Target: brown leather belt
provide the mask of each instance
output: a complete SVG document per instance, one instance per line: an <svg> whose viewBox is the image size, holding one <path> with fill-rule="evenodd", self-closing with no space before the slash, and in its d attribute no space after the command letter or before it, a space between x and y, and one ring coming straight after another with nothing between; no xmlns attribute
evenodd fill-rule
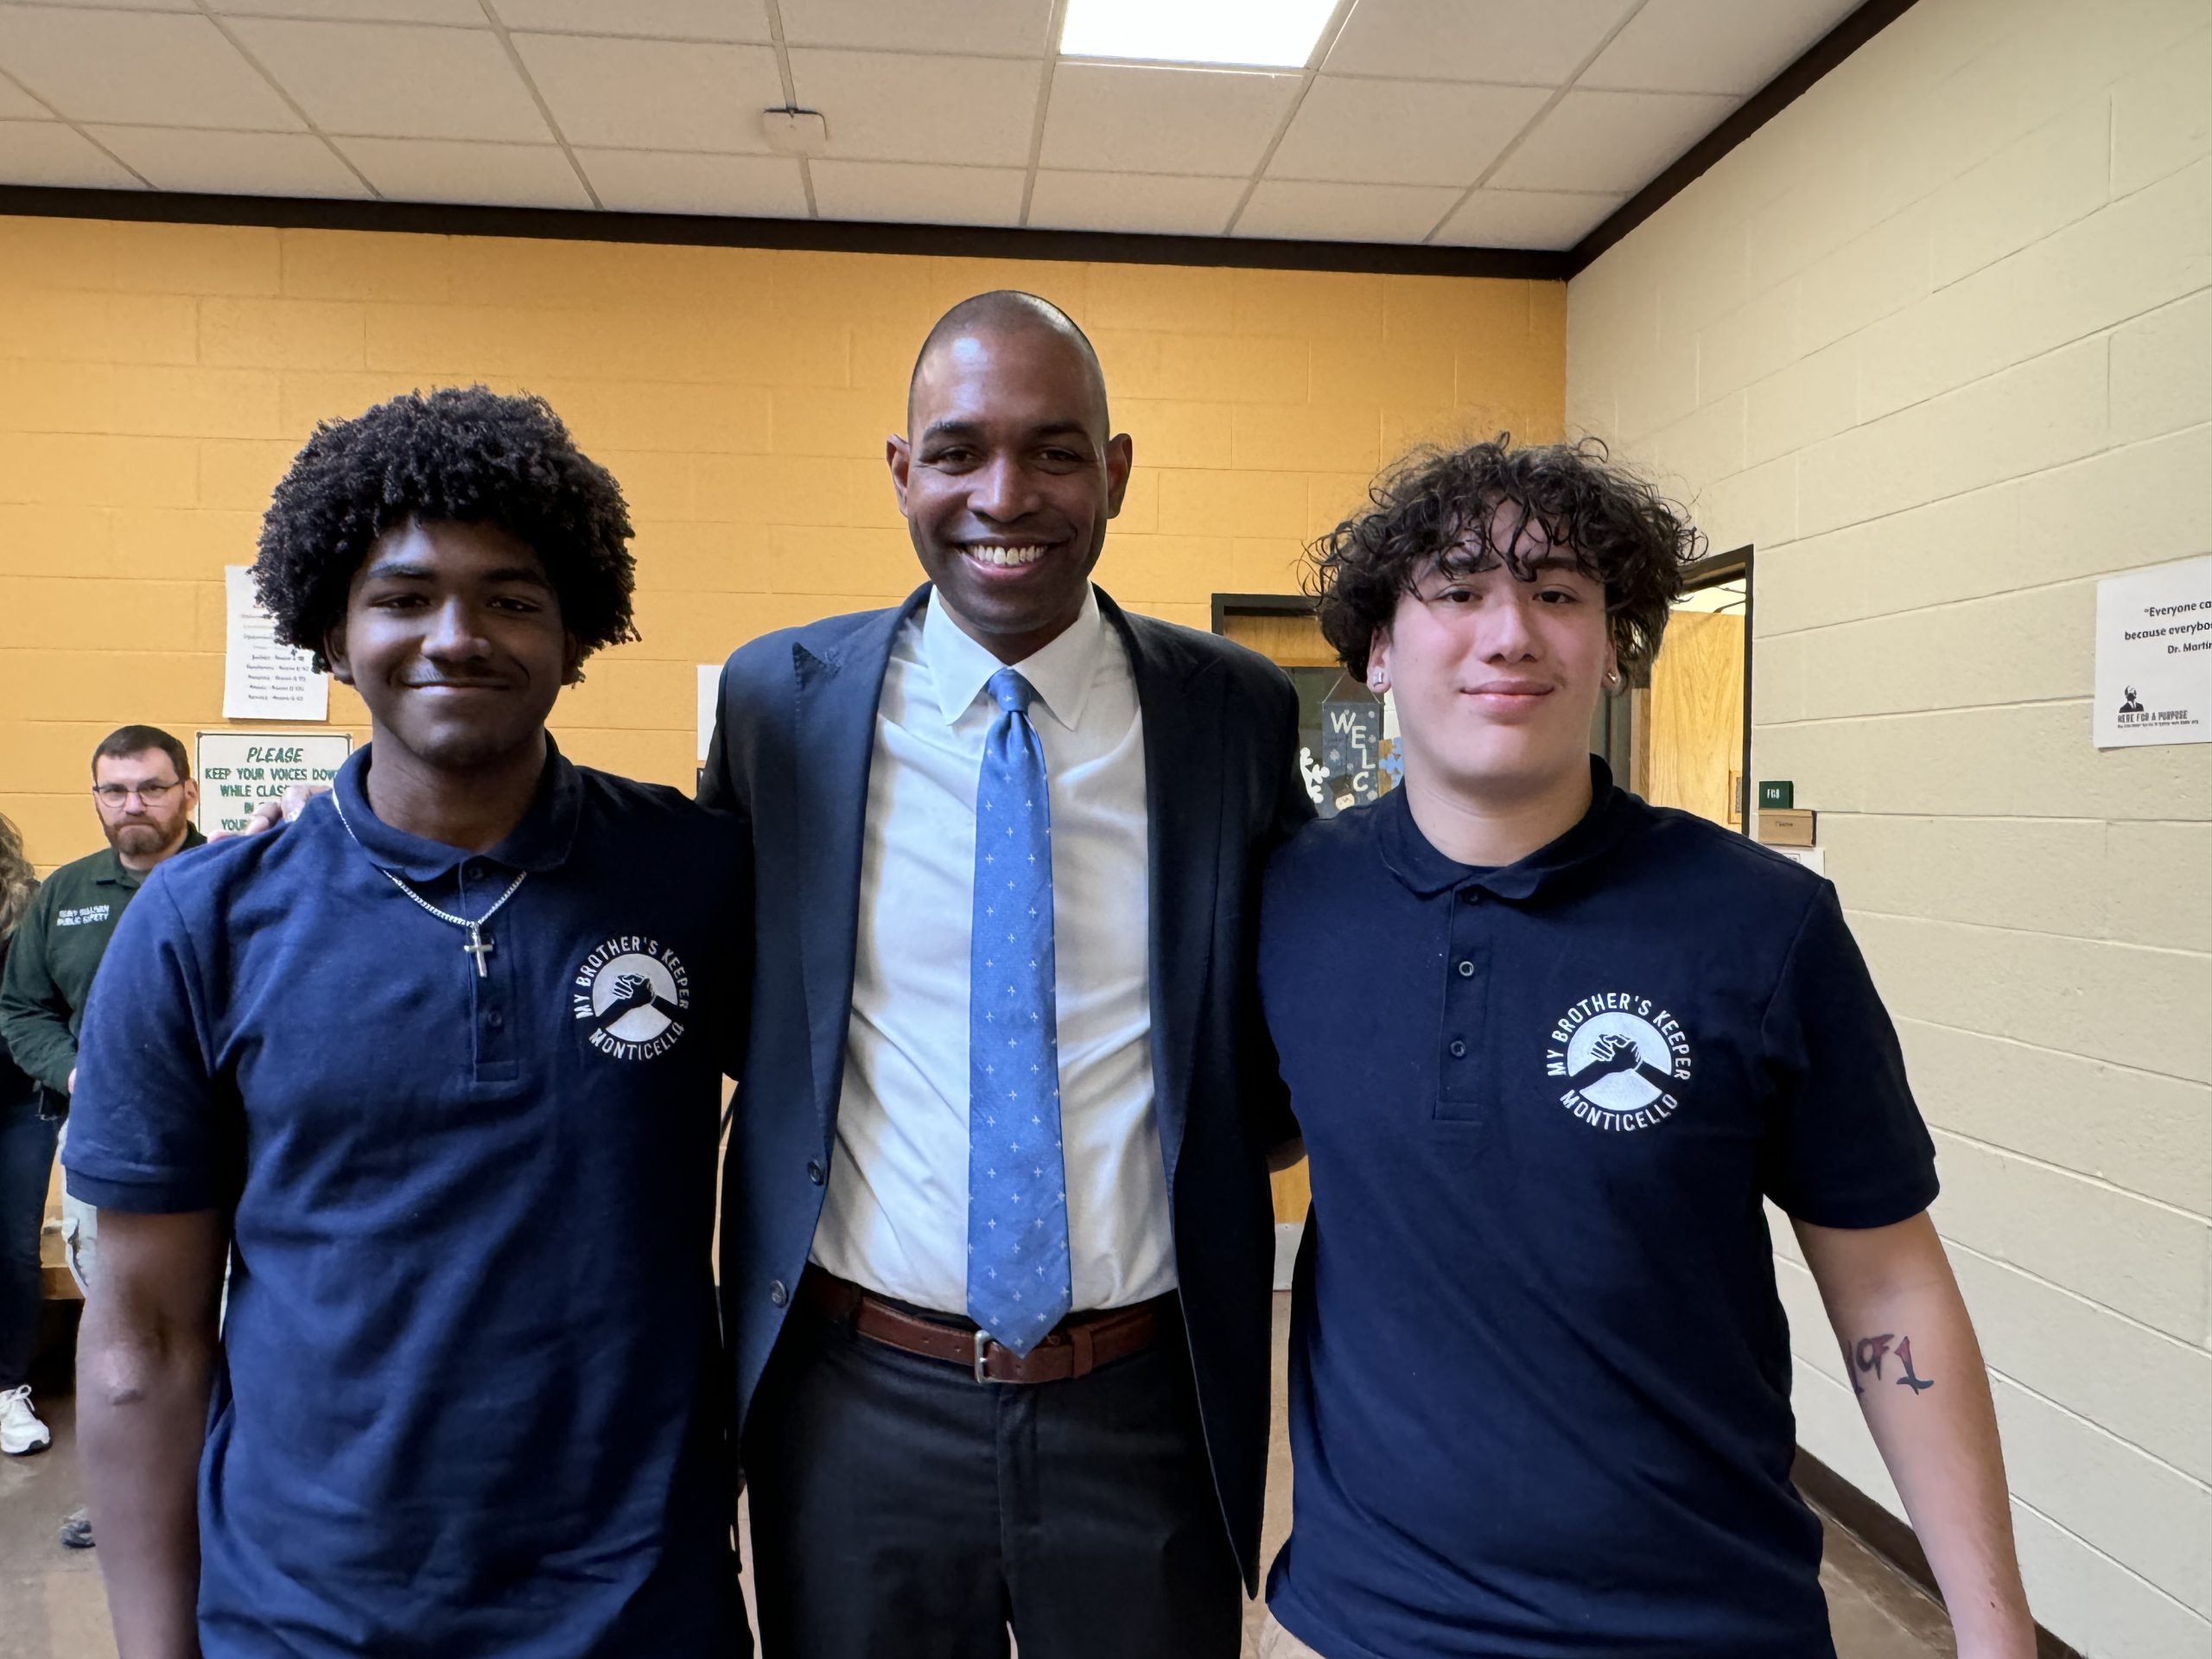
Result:
<svg viewBox="0 0 2212 1659"><path fill-rule="evenodd" d="M1173 1317L1173 1293L1129 1307L1071 1316L1044 1338L1027 1356L1017 1356L969 1324L952 1324L914 1314L810 1263L802 1274L798 1298L817 1313L859 1335L906 1352L958 1366L981 1383L1028 1384L1071 1380L1153 1346L1160 1338L1164 1320Z"/></svg>

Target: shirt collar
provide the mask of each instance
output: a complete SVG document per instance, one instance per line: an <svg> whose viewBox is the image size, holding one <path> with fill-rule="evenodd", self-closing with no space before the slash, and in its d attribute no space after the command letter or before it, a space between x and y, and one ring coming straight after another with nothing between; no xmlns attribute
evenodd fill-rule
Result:
<svg viewBox="0 0 2212 1659"><path fill-rule="evenodd" d="M378 868L415 881L440 880L462 861L474 857L512 869L540 873L560 867L569 855L580 814L582 787L575 767L563 757L548 733L544 768L533 801L515 829L496 846L479 855L415 836L382 823L370 807L365 789L374 744L365 745L344 761L333 780L333 801L352 836Z"/></svg>
<svg viewBox="0 0 2212 1659"><path fill-rule="evenodd" d="M103 861L92 877L96 885L118 885L134 889L142 885L148 872L131 871L122 864L119 855L111 844L100 855ZM206 838L194 825L188 824L186 836L177 849L177 854L206 844Z"/></svg>
<svg viewBox="0 0 2212 1659"><path fill-rule="evenodd" d="M1076 620L1051 642L1014 666L1036 692L1037 700L1065 729L1077 728L1108 639L1095 587L1087 588L1084 605ZM940 714L947 727L955 727L983 692L991 677L1006 665L958 626L932 591L923 617L920 654L936 691Z"/></svg>
<svg viewBox="0 0 2212 1659"><path fill-rule="evenodd" d="M1636 797L1615 786L1608 765L1594 753L1591 758L1592 799L1583 817L1564 834L1511 865L1482 870L1456 862L1434 848L1414 823L1402 785L1377 804L1379 843L1383 861L1404 885L1419 895L1433 896L1455 887L1476 887L1498 899L1525 900L1608 853L1631 826L1641 804Z"/></svg>

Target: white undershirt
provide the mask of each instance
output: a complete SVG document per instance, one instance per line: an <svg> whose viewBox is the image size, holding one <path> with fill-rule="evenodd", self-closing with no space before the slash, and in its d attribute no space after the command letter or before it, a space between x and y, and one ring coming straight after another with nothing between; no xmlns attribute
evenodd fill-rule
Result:
<svg viewBox="0 0 2212 1659"><path fill-rule="evenodd" d="M834 1155L811 1256L828 1271L918 1306L958 1313L966 1305L969 989L976 797L985 737L999 710L984 687L1002 664L957 627L934 597L895 637L880 696L869 777L852 1008ZM1017 666L1038 693L1030 710L1049 769L1060 1080L1074 1310L1121 1307L1175 1287L1170 1214L1155 1114L1150 1047L1149 887L1143 736L1135 682L1125 648L1103 617L1094 592L1066 632Z"/></svg>

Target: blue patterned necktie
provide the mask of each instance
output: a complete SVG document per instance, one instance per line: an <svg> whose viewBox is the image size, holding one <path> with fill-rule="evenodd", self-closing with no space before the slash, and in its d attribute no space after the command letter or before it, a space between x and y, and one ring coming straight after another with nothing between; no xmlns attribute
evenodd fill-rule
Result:
<svg viewBox="0 0 2212 1659"><path fill-rule="evenodd" d="M1071 1306L1070 1260L1058 1069L1052 887L1047 778L1041 743L1026 712L1036 693L1017 671L1004 668L993 676L987 688L1001 710L986 737L976 798L976 844L971 941L968 1313L983 1332L1018 1355L1025 1355L1057 1325Z"/></svg>

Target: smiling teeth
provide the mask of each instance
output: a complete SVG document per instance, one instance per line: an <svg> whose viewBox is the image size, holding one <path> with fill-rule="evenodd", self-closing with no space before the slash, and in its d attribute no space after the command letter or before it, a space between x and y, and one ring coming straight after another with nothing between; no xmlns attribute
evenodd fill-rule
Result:
<svg viewBox="0 0 2212 1659"><path fill-rule="evenodd" d="M984 563L1002 568L1018 567L1032 563L1042 557L1045 549L1037 546L1006 547L976 545L969 549L969 553Z"/></svg>

